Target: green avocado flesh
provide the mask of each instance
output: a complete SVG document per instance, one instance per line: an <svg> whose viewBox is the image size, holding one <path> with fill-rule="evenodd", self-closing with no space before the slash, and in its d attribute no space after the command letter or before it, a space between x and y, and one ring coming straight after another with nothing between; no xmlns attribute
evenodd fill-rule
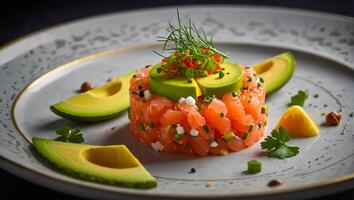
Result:
<svg viewBox="0 0 354 200"><path fill-rule="evenodd" d="M285 52L283 53L265 60L260 63L253 66L253 67L257 74L259 74L264 80L266 87L266 94L272 93L273 92L281 88L282 87L289 81L293 74L295 70L296 66L296 62L294 57L291 52Z"/></svg>
<svg viewBox="0 0 354 200"><path fill-rule="evenodd" d="M234 63L228 60L226 60L220 65L223 69L224 73L224 77L220 78L219 79L219 74L212 74L206 77L200 77L196 78L196 80L204 96L210 96L214 95L219 98L221 98L225 93L233 91L237 91L241 88L243 81L243 75L241 69Z"/></svg>
<svg viewBox="0 0 354 200"><path fill-rule="evenodd" d="M156 94L163 96L169 99L177 101L180 97L184 97L191 96L195 99L202 94L201 93L201 92L196 81L193 78L191 83L188 83L185 78L186 77L180 77L168 78L164 72L157 73L157 69L161 66L161 62L160 64L155 65L150 72L149 77L149 90Z"/></svg>
<svg viewBox="0 0 354 200"><path fill-rule="evenodd" d="M101 121L113 118L119 115L122 111L126 110L129 106L129 82L133 74L136 74L136 72L132 72L128 74L113 80L99 87L93 89L87 92L71 97L53 105L50 108L54 113L64 118L76 121L85 122L90 122Z"/></svg>
<svg viewBox="0 0 354 200"><path fill-rule="evenodd" d="M237 91L242 85L243 78L242 72L238 66L230 61L226 60L221 64L222 69L223 67L225 76L220 79L218 74L212 74L206 77L201 77L193 79L191 83L188 83L184 77L176 77L170 78L163 72L158 73L157 70L161 65L161 63L154 66L150 72L149 77L149 87L150 91L158 95L163 96L172 100L177 100L182 97L186 97L191 96L197 100L197 97L202 95L209 96L215 95L215 96L220 98L226 93L232 91Z"/></svg>
<svg viewBox="0 0 354 200"><path fill-rule="evenodd" d="M155 178L148 172L134 156L124 145L104 146L96 146L92 145L68 143L38 138L32 138L33 146L37 153L53 166L69 175L80 179L125 187L146 189L156 187L157 183Z"/></svg>

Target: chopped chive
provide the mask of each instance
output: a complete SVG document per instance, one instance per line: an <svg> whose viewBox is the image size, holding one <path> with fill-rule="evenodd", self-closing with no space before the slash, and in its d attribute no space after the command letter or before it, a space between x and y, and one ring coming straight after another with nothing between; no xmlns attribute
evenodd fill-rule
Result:
<svg viewBox="0 0 354 200"><path fill-rule="evenodd" d="M255 73L252 74L255 78L256 74Z"/></svg>
<svg viewBox="0 0 354 200"><path fill-rule="evenodd" d="M252 131L254 127L254 125L252 123L249 127L249 128L248 132L252 132Z"/></svg>
<svg viewBox="0 0 354 200"><path fill-rule="evenodd" d="M219 71L219 78L223 78L225 75L223 71Z"/></svg>
<svg viewBox="0 0 354 200"><path fill-rule="evenodd" d="M209 131L209 127L206 125L204 125L203 128L206 133L207 133L211 132Z"/></svg>
<svg viewBox="0 0 354 200"><path fill-rule="evenodd" d="M248 85L244 86L243 85L243 90L248 90Z"/></svg>
<svg viewBox="0 0 354 200"><path fill-rule="evenodd" d="M235 137L234 133L229 133L223 136L224 141L228 142L229 141L235 138L236 136Z"/></svg>
<svg viewBox="0 0 354 200"><path fill-rule="evenodd" d="M257 84L257 88L259 88L261 85L262 84L258 82Z"/></svg>
<svg viewBox="0 0 354 200"><path fill-rule="evenodd" d="M263 83L264 83L264 80L261 76L260 78L260 82Z"/></svg>
<svg viewBox="0 0 354 200"><path fill-rule="evenodd" d="M145 68L147 68L151 67L151 65L146 65Z"/></svg>
<svg viewBox="0 0 354 200"><path fill-rule="evenodd" d="M145 131L145 127L143 123L139 123L139 128L143 131Z"/></svg>
<svg viewBox="0 0 354 200"><path fill-rule="evenodd" d="M131 77L136 78L136 74L135 74Z"/></svg>
<svg viewBox="0 0 354 200"><path fill-rule="evenodd" d="M261 113L264 114L266 113L266 108L264 107L261 108Z"/></svg>
<svg viewBox="0 0 354 200"><path fill-rule="evenodd" d="M189 172L187 173L191 174L196 172L196 169L195 168L191 168Z"/></svg>
<svg viewBox="0 0 354 200"><path fill-rule="evenodd" d="M247 162L247 167L248 165L247 170L248 174L255 174L261 172L262 167L262 163L256 160L251 160Z"/></svg>
<svg viewBox="0 0 354 200"><path fill-rule="evenodd" d="M262 125L260 121L258 124L258 128L260 129Z"/></svg>
<svg viewBox="0 0 354 200"><path fill-rule="evenodd" d="M246 140L248 135L248 133L246 133L242 135L242 140Z"/></svg>
<svg viewBox="0 0 354 200"><path fill-rule="evenodd" d="M353 118L354 114L352 111L349 115L349 117Z"/></svg>
<svg viewBox="0 0 354 200"><path fill-rule="evenodd" d="M151 121L149 124L150 129L151 128L154 128L156 125Z"/></svg>
<svg viewBox="0 0 354 200"><path fill-rule="evenodd" d="M320 95L316 94L315 93L314 98L318 98L319 96Z"/></svg>
<svg viewBox="0 0 354 200"><path fill-rule="evenodd" d="M175 141L180 141L183 135L181 134L174 134L173 138L174 138Z"/></svg>
<svg viewBox="0 0 354 200"><path fill-rule="evenodd" d="M235 91L234 91L231 93L233 97L236 97L237 96L237 92Z"/></svg>
<svg viewBox="0 0 354 200"><path fill-rule="evenodd" d="M222 119L225 115L224 112L220 112L220 116Z"/></svg>
<svg viewBox="0 0 354 200"><path fill-rule="evenodd" d="M327 107L329 105L325 104L324 103L323 107Z"/></svg>
<svg viewBox="0 0 354 200"><path fill-rule="evenodd" d="M162 69L163 68L159 67L157 68L156 69L156 70L158 74L161 73Z"/></svg>
<svg viewBox="0 0 354 200"><path fill-rule="evenodd" d="M252 82L252 78L248 76L247 78L247 82Z"/></svg>
<svg viewBox="0 0 354 200"><path fill-rule="evenodd" d="M177 125L176 124L172 124L171 127L173 128L177 128Z"/></svg>
<svg viewBox="0 0 354 200"><path fill-rule="evenodd" d="M131 94L137 95L139 94L135 91L131 91Z"/></svg>

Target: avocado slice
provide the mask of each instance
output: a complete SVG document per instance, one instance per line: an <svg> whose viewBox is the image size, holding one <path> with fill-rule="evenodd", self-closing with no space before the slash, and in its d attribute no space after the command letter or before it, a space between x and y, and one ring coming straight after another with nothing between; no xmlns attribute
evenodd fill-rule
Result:
<svg viewBox="0 0 354 200"><path fill-rule="evenodd" d="M205 96L210 96L214 95L219 98L221 98L225 93L233 91L236 91L240 89L243 83L243 74L241 70L237 65L238 64L233 63L229 60L224 60L224 62L220 65L223 69L224 75L225 73L224 77L220 78L219 79L219 74L212 74L206 77L200 77L196 78L196 80L202 92Z"/></svg>
<svg viewBox="0 0 354 200"><path fill-rule="evenodd" d="M156 187L157 183L155 178L151 175L124 145L104 146L98 146L83 144L68 143L40 138L33 138L33 147L39 155L55 167L71 176L81 179L97 182L125 187L146 189Z"/></svg>
<svg viewBox="0 0 354 200"><path fill-rule="evenodd" d="M54 113L64 118L76 121L85 122L90 122L101 121L113 118L119 115L122 111L126 110L129 106L129 82L131 78L137 72L132 72L128 74L118 78L114 79L107 83L99 87L93 89L87 92L77 95L71 97L53 105L50 108Z"/></svg>
<svg viewBox="0 0 354 200"><path fill-rule="evenodd" d="M292 53L290 52L285 52L283 53L265 60L260 63L253 66L253 67L257 74L258 74L263 78L266 85L266 94L272 93L273 92L281 88L282 87L289 81L293 74L295 70L296 66L296 62L294 57Z"/></svg>
<svg viewBox="0 0 354 200"><path fill-rule="evenodd" d="M218 74L212 74L206 77L201 77L192 79L190 84L186 81L185 77L179 76L171 78L169 77L163 72L158 73L158 69L161 65L161 63L154 66L150 72L149 87L150 91L159 95L164 96L172 100L177 100L181 97L185 97L192 96L195 100L199 96L203 95L208 96L214 95L220 98L226 93L232 91L238 90L242 86L243 76L241 69L237 65L226 59L221 65L224 70L225 76L220 79Z"/></svg>
<svg viewBox="0 0 354 200"><path fill-rule="evenodd" d="M149 90L152 92L165 97L169 99L177 101L180 97L186 97L191 96L195 99L202 94L201 93L201 92L196 81L193 78L191 82L192 83L188 83L185 78L181 76L179 77L175 77L171 78L169 77L163 72L158 73L158 69L161 65L161 63L159 63L152 68L149 75Z"/></svg>

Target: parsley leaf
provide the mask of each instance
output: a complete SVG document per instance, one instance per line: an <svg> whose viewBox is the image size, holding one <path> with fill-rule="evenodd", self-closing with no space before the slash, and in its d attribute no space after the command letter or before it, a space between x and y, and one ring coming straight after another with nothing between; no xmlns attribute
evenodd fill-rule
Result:
<svg viewBox="0 0 354 200"><path fill-rule="evenodd" d="M308 90L302 91L304 90L299 90L297 94L291 97L291 102L290 104L291 106L296 105L303 106L305 101L308 97Z"/></svg>
<svg viewBox="0 0 354 200"><path fill-rule="evenodd" d="M277 130L273 130L270 137L269 135L261 144L262 149L266 150L267 156L271 157L275 157L279 159L282 159L294 156L298 154L299 152L299 147L286 146L286 142L290 141L289 140L289 137L287 131L282 127L281 126L277 132Z"/></svg>
<svg viewBox="0 0 354 200"><path fill-rule="evenodd" d="M78 128L72 128L68 126L62 126L56 130L56 134L60 136L55 139L56 141L60 141L74 143L83 143L84 141L84 139L81 130Z"/></svg>

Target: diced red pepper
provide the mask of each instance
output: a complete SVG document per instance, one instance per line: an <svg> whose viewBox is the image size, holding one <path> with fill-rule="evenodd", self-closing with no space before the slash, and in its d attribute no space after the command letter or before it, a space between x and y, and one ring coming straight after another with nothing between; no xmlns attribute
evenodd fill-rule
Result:
<svg viewBox="0 0 354 200"><path fill-rule="evenodd" d="M214 55L214 60L219 63L222 61L222 57L219 55Z"/></svg>
<svg viewBox="0 0 354 200"><path fill-rule="evenodd" d="M173 63L171 67L172 70L174 70L178 69L178 65L175 63Z"/></svg>
<svg viewBox="0 0 354 200"><path fill-rule="evenodd" d="M220 65L216 65L215 70L221 70L222 69Z"/></svg>
<svg viewBox="0 0 354 200"><path fill-rule="evenodd" d="M187 58L183 60L183 63L187 66L185 67L189 68L193 67L193 65Z"/></svg>

